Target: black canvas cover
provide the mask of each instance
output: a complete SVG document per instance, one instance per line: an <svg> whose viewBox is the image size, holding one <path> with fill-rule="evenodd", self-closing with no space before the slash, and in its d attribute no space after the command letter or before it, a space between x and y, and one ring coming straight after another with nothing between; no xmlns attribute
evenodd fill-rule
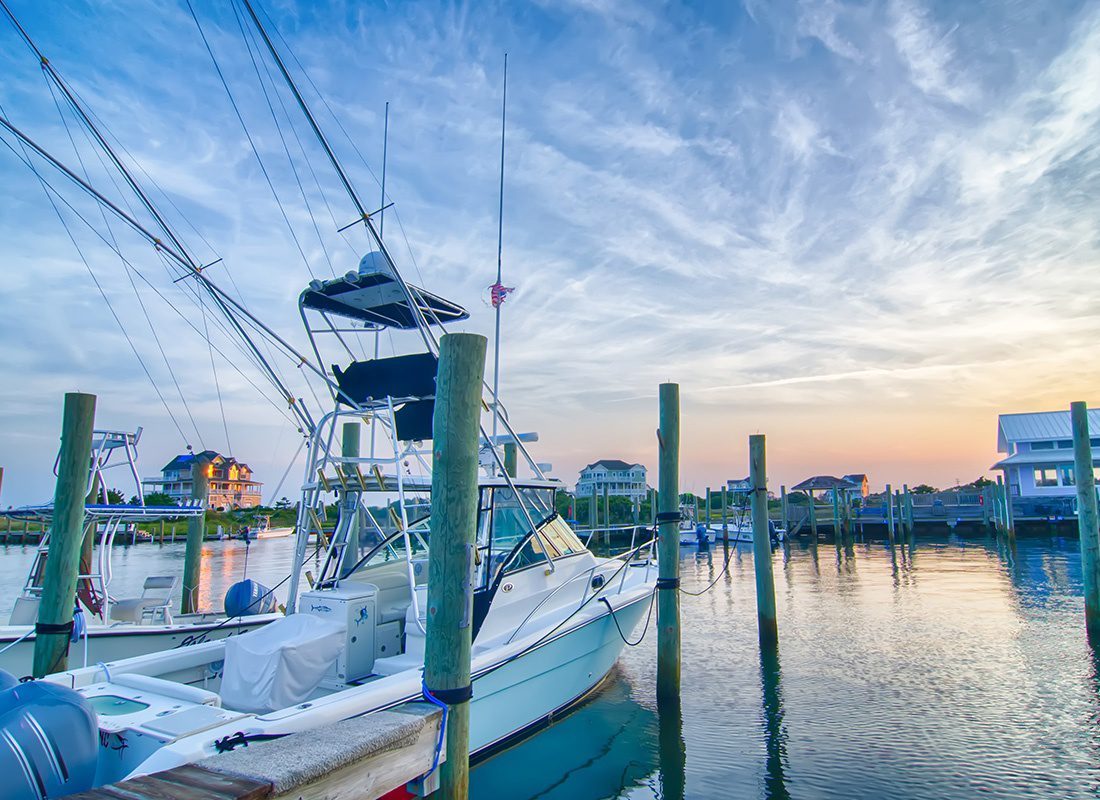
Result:
<svg viewBox="0 0 1100 800"><path fill-rule="evenodd" d="M422 441L432 439L434 407L435 403L434 399L412 402L407 403L395 412L394 416L397 438L401 441Z"/></svg>
<svg viewBox="0 0 1100 800"><path fill-rule="evenodd" d="M352 362L344 371L334 365L333 370L343 395L340 399L347 404L345 397L358 404L363 405L386 398L403 399L411 398L420 399L434 398L436 387L437 359L432 353L421 353L374 360Z"/></svg>

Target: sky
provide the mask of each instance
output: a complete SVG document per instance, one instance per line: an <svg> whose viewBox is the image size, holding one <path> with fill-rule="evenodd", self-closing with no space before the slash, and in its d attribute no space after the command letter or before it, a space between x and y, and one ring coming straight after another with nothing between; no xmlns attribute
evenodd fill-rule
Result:
<svg viewBox="0 0 1100 800"><path fill-rule="evenodd" d="M516 428L540 433L532 452L568 483L596 458L619 458L656 468L657 385L679 382L682 407L681 486L697 492L747 474L747 436L767 434L769 486L792 485L809 475L866 472L872 483L953 485L985 474L996 459L997 413L1068 408L1072 400L1094 400L1100 324L1090 291L1100 273L1100 2L764 2L685 4L609 0L515 3L308 3L262 0L261 12L358 192L379 206L385 104L389 102L385 238L407 279L466 306L472 317L455 330L493 333L487 287L495 280L503 60L509 54L502 270L511 294L503 311L502 394ZM306 347L294 305L308 280L353 270L367 245L361 230L335 231L356 219L353 208L235 3L192 0L197 24L186 3L130 0L59 5L7 0L26 31L93 113L195 257L213 265L208 274L296 346ZM4 505L49 499L65 391L97 394L97 426L142 430L141 472L151 476L187 444L229 452L253 466L267 493L294 496L300 438L277 397L196 301L191 282L176 283L159 256L38 160L33 172L13 136L0 149L0 299L0 454ZM37 61L6 22L0 26L0 107L8 119L117 202L134 204L41 74Z"/></svg>

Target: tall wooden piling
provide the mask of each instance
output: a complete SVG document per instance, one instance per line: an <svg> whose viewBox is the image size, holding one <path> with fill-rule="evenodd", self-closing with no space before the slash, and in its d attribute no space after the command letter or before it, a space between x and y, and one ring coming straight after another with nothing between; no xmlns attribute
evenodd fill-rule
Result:
<svg viewBox="0 0 1100 800"><path fill-rule="evenodd" d="M451 800L468 798L471 676L470 668L473 595L473 574L478 498L478 451L482 385L487 340L480 335L456 333L441 337L433 431L433 460L431 506L433 526L432 546L429 552L429 574L424 682L430 693L447 704L446 759L440 768L440 797Z"/></svg>
<svg viewBox="0 0 1100 800"><path fill-rule="evenodd" d="M595 484L593 484L590 502L590 518L591 528L594 536L595 531L599 526L599 513L598 490Z"/></svg>
<svg viewBox="0 0 1100 800"><path fill-rule="evenodd" d="M517 477L518 467L518 457L517 444L514 442L506 442L503 447L503 455L504 469L507 475L514 479Z"/></svg>
<svg viewBox="0 0 1100 800"><path fill-rule="evenodd" d="M728 551L729 534L728 519L728 489L724 486L721 490L721 514L722 536L724 551Z"/></svg>
<svg viewBox="0 0 1100 800"><path fill-rule="evenodd" d="M994 505L995 529L999 534L1005 530L1005 524L1003 508L1004 506L1004 497L1003 480L1002 476L998 475L996 486L994 490Z"/></svg>
<svg viewBox="0 0 1100 800"><path fill-rule="evenodd" d="M750 464L751 507L753 526L753 546L759 640L762 646L774 646L778 641L775 592L768 519L768 501L767 494L765 438L761 433L749 436Z"/></svg>
<svg viewBox="0 0 1100 800"><path fill-rule="evenodd" d="M60 451L53 509L52 527L37 618L32 673L36 678L68 668L68 650L72 628L74 604L83 534L84 507L90 464L96 400L94 395L79 393L66 393L64 403Z"/></svg>
<svg viewBox="0 0 1100 800"><path fill-rule="evenodd" d="M192 500L198 501L203 509L203 514L188 518L184 564L181 609L182 614L194 613L197 609L201 564L201 553L205 531L205 513L208 502L209 488L209 472L210 462L197 455L192 458L191 474L192 484Z"/></svg>
<svg viewBox="0 0 1100 800"><path fill-rule="evenodd" d="M704 523L709 527L711 520L712 507L711 496L711 488L706 486L705 505L704 503L705 513L705 518Z"/></svg>
<svg viewBox="0 0 1100 800"><path fill-rule="evenodd" d="M658 491L659 515L657 606L658 639L657 670L657 696L659 702L679 702L681 641L680 633L679 558L679 458L680 436L679 385L672 383L666 383L659 386L659 427L658 431L659 463Z"/></svg>
<svg viewBox="0 0 1100 800"><path fill-rule="evenodd" d="M903 484L903 492L902 496L903 504L903 514L905 521L906 531L907 535L912 536L915 530L913 515L913 509L912 496L907 484Z"/></svg>
<svg viewBox="0 0 1100 800"><path fill-rule="evenodd" d="M1073 402L1070 409L1074 452L1074 473L1077 495L1079 535L1084 589L1086 628L1089 640L1094 647L1100 647L1100 525L1087 408L1085 402Z"/></svg>
<svg viewBox="0 0 1100 800"><path fill-rule="evenodd" d="M605 483L603 490L603 521L606 529L605 538L606 543L610 545L611 528L609 489L609 485Z"/></svg>

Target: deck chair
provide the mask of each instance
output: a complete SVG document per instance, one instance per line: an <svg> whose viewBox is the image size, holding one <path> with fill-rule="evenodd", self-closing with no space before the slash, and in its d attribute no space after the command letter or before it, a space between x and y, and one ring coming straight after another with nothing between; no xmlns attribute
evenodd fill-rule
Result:
<svg viewBox="0 0 1100 800"><path fill-rule="evenodd" d="M112 620L142 624L147 620L150 624L160 621L167 625L172 624L171 599L177 583L177 578L173 576L150 576L145 580L142 596L135 598L117 600L111 605L110 616Z"/></svg>

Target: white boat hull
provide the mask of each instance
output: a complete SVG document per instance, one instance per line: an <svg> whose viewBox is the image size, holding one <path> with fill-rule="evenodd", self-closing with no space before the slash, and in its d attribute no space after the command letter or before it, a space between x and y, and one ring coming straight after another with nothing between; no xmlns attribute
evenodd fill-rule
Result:
<svg viewBox="0 0 1100 800"><path fill-rule="evenodd" d="M701 539L705 538L708 544L715 544L723 541L723 528L721 524L709 526L703 534L686 530L680 531L680 545L685 546L693 546L699 544ZM728 542L733 543L739 543L752 544L754 539L753 532L751 526L728 525ZM785 530L777 529L778 541L783 541L785 537Z"/></svg>
<svg viewBox="0 0 1100 800"><path fill-rule="evenodd" d="M72 668L116 661L157 652L175 649L225 638L252 630L282 616L281 614L266 614L236 620L223 625L225 618L211 615L189 624L185 622L171 625L141 625L89 626L87 640L87 658L85 663L83 639L70 645L69 660ZM30 626L5 626L0 628L0 668L18 677L31 675L35 637ZM14 643L29 632L27 638Z"/></svg>

